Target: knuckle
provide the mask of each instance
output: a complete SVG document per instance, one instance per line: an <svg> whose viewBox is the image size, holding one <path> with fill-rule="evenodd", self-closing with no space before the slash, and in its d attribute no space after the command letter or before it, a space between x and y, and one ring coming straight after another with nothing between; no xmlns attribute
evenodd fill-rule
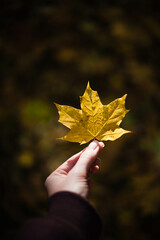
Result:
<svg viewBox="0 0 160 240"><path fill-rule="evenodd" d="M44 186L47 187L49 181L49 177L47 177L44 183Z"/></svg>
<svg viewBox="0 0 160 240"><path fill-rule="evenodd" d="M51 173L46 179L44 183L45 187L46 187L52 182L54 177L56 176L56 172L55 171Z"/></svg>
<svg viewBox="0 0 160 240"><path fill-rule="evenodd" d="M46 179L44 183L45 187L47 187L51 180L51 175L49 175Z"/></svg>

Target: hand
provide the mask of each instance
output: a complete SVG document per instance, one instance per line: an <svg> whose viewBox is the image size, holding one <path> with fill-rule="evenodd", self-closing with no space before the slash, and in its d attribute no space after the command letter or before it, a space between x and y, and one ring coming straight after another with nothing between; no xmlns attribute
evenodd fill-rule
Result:
<svg viewBox="0 0 160 240"><path fill-rule="evenodd" d="M48 195L50 196L57 192L62 191L68 191L76 193L85 198L86 198L88 193L89 187L89 183L87 178L92 174L97 172L99 170L99 166L98 165L100 160L97 157L98 154L100 150L104 147L104 143L103 142L99 142L94 140L94 141L89 144L89 146L80 152L74 155L65 162L49 175L46 180L45 183L46 189L47 187Z"/></svg>

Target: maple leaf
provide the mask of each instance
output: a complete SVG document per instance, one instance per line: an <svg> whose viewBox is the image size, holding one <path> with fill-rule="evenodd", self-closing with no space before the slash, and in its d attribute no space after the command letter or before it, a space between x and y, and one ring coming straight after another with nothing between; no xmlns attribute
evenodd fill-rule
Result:
<svg viewBox="0 0 160 240"><path fill-rule="evenodd" d="M81 110L70 106L64 105L55 104L58 110L59 114L59 121L64 125L70 129L67 135L59 139L66 140L72 142L77 142L83 144L88 142L93 139L96 139L101 141L105 141L110 140L112 141L117 139L126 133L131 132L120 128L120 124L128 111L125 107L125 101L127 94L115 100L107 105L103 105L100 100L98 93L90 88L89 81L87 87L82 97L80 97L81 106Z"/></svg>

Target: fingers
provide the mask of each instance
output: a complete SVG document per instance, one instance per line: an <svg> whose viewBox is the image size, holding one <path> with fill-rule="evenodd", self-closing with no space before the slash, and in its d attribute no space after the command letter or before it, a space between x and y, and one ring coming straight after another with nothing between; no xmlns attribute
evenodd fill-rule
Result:
<svg viewBox="0 0 160 240"><path fill-rule="evenodd" d="M98 165L94 165L96 166L93 166L92 170L92 174L94 174L99 170L99 166Z"/></svg>
<svg viewBox="0 0 160 240"><path fill-rule="evenodd" d="M90 169L91 169L90 173L91 171L91 175L96 173L99 169L100 160L101 159L97 158L93 165L92 165Z"/></svg>
<svg viewBox="0 0 160 240"><path fill-rule="evenodd" d="M104 147L106 145L102 142L98 142L99 146L99 150L101 151Z"/></svg>
<svg viewBox="0 0 160 240"><path fill-rule="evenodd" d="M104 146L105 145L101 142L99 142L95 140L91 142L84 152L80 155L79 159L73 169L79 176L87 177L88 171L89 169L95 161L99 152Z"/></svg>
<svg viewBox="0 0 160 240"><path fill-rule="evenodd" d="M56 169L54 172L56 172L60 174L64 174L66 175L76 164L78 160L80 160L80 167L79 164L78 163L77 169L82 166L84 161L84 165L82 169L80 170L82 171L86 173L88 173L87 172L94 161L95 160L98 153L104 146L103 142L94 141L90 143L89 146L84 149L78 153L74 155L71 157ZM95 166L91 168L93 173L97 172L99 168L98 166ZM85 155L81 157L81 155ZM96 165L95 163L94 165Z"/></svg>
<svg viewBox="0 0 160 240"><path fill-rule="evenodd" d="M97 158L90 168L89 168L87 177L89 177L96 173L99 169L100 160L101 159Z"/></svg>
<svg viewBox="0 0 160 240"><path fill-rule="evenodd" d="M74 166L78 160L83 151L82 149L82 151L74 155L67 160L54 171L54 172L58 172L63 174L67 174Z"/></svg>

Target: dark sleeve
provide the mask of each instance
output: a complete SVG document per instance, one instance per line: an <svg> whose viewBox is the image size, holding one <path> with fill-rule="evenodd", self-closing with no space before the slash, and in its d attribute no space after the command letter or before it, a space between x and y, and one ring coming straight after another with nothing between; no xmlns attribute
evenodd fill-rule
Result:
<svg viewBox="0 0 160 240"><path fill-rule="evenodd" d="M69 192L59 192L50 197L49 202L49 214L43 218L39 218L28 221L20 231L15 238L15 240L91 240L95 240L99 239L99 237L101 230L102 223L100 218L96 210L92 207L88 201L76 194Z"/></svg>

